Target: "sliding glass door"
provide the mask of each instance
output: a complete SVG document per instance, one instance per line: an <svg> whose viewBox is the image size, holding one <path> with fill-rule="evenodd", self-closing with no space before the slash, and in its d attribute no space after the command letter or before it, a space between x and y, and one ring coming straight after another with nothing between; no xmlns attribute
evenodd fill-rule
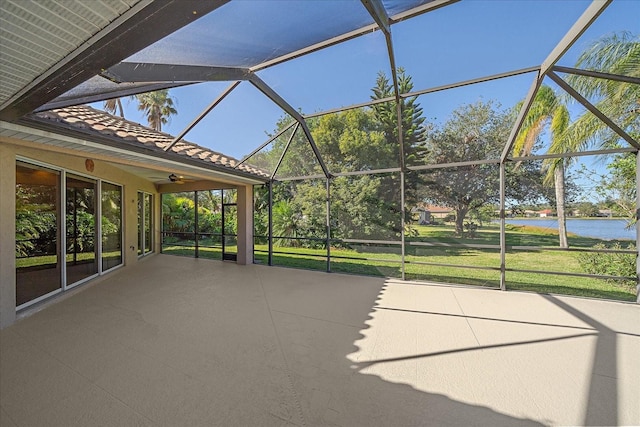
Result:
<svg viewBox="0 0 640 427"><path fill-rule="evenodd" d="M138 216L137 214L138 222L138 256L143 256L152 252L152 232L153 228L152 221L152 215L153 199L151 194L143 192L138 192Z"/></svg>
<svg viewBox="0 0 640 427"><path fill-rule="evenodd" d="M101 221L102 249L101 253L102 257L102 271L106 271L114 267L122 264L123 257L122 248L122 187L106 182L101 182Z"/></svg>
<svg viewBox="0 0 640 427"><path fill-rule="evenodd" d="M69 173L44 164L33 164L23 160L16 162L16 250L16 308L23 308L123 264L123 188L118 185ZM150 239L151 216L149 207L149 213L144 222Z"/></svg>
<svg viewBox="0 0 640 427"><path fill-rule="evenodd" d="M96 202L97 182L91 179L67 174L66 181L66 285L72 285L98 273L97 235L98 231L97 223L98 219Z"/></svg>
<svg viewBox="0 0 640 427"><path fill-rule="evenodd" d="M46 168L22 163L18 163L16 169L16 306L19 307L30 301L36 300L60 290L62 286L61 275L62 267L59 241L61 208L60 173Z"/></svg>

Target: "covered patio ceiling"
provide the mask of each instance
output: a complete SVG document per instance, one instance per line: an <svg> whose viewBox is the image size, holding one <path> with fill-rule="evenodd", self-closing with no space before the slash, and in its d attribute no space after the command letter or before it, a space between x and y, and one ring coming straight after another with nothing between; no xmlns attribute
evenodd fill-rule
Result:
<svg viewBox="0 0 640 427"><path fill-rule="evenodd" d="M183 136L243 81L250 83L300 124L312 147L326 176L330 175L319 154L304 119L319 113L305 112L291 103L261 77L260 72L318 51L373 33L382 33L394 92L387 102L525 73L536 73L501 158L506 158L537 91L546 76L574 96L583 106L601 119L629 145L638 148L639 143L568 86L559 74L580 74L640 85L640 79L560 66L557 62L615 0L595 0L587 4L585 10L544 57L532 57L530 67L507 70L498 73L402 93L398 85L397 66L397 41L392 37L397 24L440 9L453 7L459 0L379 0L306 2L270 1L120 0L95 0L89 10L83 2L16 2L7 0L2 2L3 28L0 37L2 48L0 71L3 82L0 98L0 120L14 121L31 112L87 103L159 89L212 81L232 82L175 140ZM364 100L361 104L337 107L335 111L369 105L371 101Z"/></svg>

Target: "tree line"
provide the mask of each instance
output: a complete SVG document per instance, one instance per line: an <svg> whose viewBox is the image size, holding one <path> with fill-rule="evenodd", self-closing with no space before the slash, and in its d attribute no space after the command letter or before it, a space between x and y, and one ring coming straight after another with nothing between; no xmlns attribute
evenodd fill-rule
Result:
<svg viewBox="0 0 640 427"><path fill-rule="evenodd" d="M308 119L307 124L323 160L331 172L363 172L410 166L434 165L499 159L521 104L507 110L490 100L459 106L443 124L426 121L417 97L401 98L402 135L398 135L397 105L395 101L381 102L394 96L394 87L384 73L379 73L371 93L373 105ZM400 236L403 215L407 224L411 224L411 209L421 203L451 208L454 213L456 234L463 235L466 217L487 206L496 206L499 201L499 162L491 162L409 171L404 176L404 206L400 206L400 173L392 172L333 177L330 182L331 203L330 220L333 238L367 238L394 239ZM550 154L576 153L588 149L608 149L621 147L619 136L592 114L584 113L571 122L569 114L570 97L544 84L538 91L513 147L512 156L526 157L543 148ZM565 222L567 204L578 196L576 184L567 171L577 160L573 157L506 163L506 199L513 206L549 204L554 206L559 220L559 243L562 248L568 246ZM324 179L307 179L300 181L282 181L274 184L274 234L286 237L320 237L326 234L326 191ZM640 134L640 85L570 74L565 80L633 138L637 141ZM299 130L293 135L286 132L266 149L254 155L248 162L275 173L276 182L280 178L319 176L323 173L304 133ZM638 36L625 32L603 37L587 48L578 58L575 67L640 78L640 43ZM635 212L635 153L609 155L606 175L582 174L592 180L597 195L616 194L615 205L632 218ZM158 130L176 110L167 90L137 95L138 109L146 112L151 127ZM266 192L258 192L256 233L266 234L266 220L261 212ZM401 68L397 70L400 93L409 93L414 89L411 77ZM105 101L105 109L114 113L123 109L120 99ZM287 116L278 121L274 134L290 126L293 119Z"/></svg>
<svg viewBox="0 0 640 427"><path fill-rule="evenodd" d="M428 122L424 117L417 97L402 98L402 152L399 144L395 101L376 103L370 106L308 119L308 127L322 157L331 172L361 172L400 167L403 152L406 166L434 165L499 159L522 103L506 110L494 101L480 101L458 107L443 124ZM401 206L399 173L338 176L331 179L331 237L339 239L361 238L396 239L401 235L401 215L411 224L411 209L421 202L451 208L454 213L456 234L463 235L468 216L487 206L496 206L499 201L499 166L497 162L465 164L445 168L431 167L405 173L405 206ZM584 113L571 122L569 114L570 97L544 84L539 90L513 147L512 155L518 157L528 156L542 148L549 154L564 154L593 149L621 148L620 138L592 114ZM577 160L573 157L506 163L506 200L512 206L549 204L554 206L559 219L559 246L567 247L565 220L567 203L578 199L579 189L574 180L566 171ZM290 237L316 237L324 235L326 218L324 179L282 182L274 183L274 235ZM638 140L640 91L636 84L572 75L565 79L630 135ZM271 172L279 165L275 179L321 175L321 170L304 134L299 131L292 137L288 134L275 140L269 148L252 156L250 162ZM613 74L639 76L640 43L637 36L622 32L600 39L581 54L575 66ZM610 154L606 174L593 184L595 192L601 195L616 193L618 206L630 214L635 211L635 153ZM370 98L377 101L394 96L393 88L385 74L379 73ZM412 78L399 68L398 79L401 93L413 91ZM274 132L280 132L292 123L290 118L282 118ZM259 234L266 230L264 215L256 221ZM545 140L545 132L550 135L550 143Z"/></svg>

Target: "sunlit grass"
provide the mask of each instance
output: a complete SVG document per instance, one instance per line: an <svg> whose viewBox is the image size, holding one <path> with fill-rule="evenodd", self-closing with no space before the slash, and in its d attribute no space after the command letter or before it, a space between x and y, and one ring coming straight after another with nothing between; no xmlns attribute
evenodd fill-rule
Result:
<svg viewBox="0 0 640 427"><path fill-rule="evenodd" d="M451 225L415 226L417 234L406 239L405 256L405 279L491 287L500 287L500 274L499 225L486 223L473 237L456 237ZM578 261L578 252L551 250L557 247L557 231L542 227L507 225L506 282L507 288L545 293L553 293L631 301L635 300L635 287L601 279L550 274L508 271L515 269L549 271L564 273L584 273ZM330 271L335 272L384 277L402 277L402 258L400 245L353 245L349 247L331 247ZM323 248L286 247L274 245L273 265L327 271L327 249ZM16 259L17 268L36 266L56 263L56 255ZM184 241L185 246L163 244L162 253L186 256L195 256L195 247ZM571 247L589 248L603 242L609 247L617 242L574 236L570 236ZM198 257L210 259L222 260L222 247L212 242L210 247L199 247ZM255 244L255 262L268 264L268 244ZM78 261L92 260L93 254L78 254ZM227 246L226 250L231 253L237 253L237 246ZM412 242L430 243L435 246L415 246ZM511 246L526 246L531 248L524 250L513 250ZM477 245L496 245L496 248L478 248L472 246ZM120 252L112 252L110 256L117 256ZM67 260L72 260L69 254Z"/></svg>
<svg viewBox="0 0 640 427"><path fill-rule="evenodd" d="M406 239L408 243L405 254L405 279L493 287L500 287L500 249L440 246L436 244L467 245L481 244L499 246L499 226L492 224L482 228L474 238L454 236L451 226L416 226L417 236ZM562 273L584 273L577 260L578 253L554 250L558 244L557 231L543 227L521 226L508 226L507 246L529 246L533 249L519 250L508 249L506 256L507 269L554 271ZM532 291L631 301L636 301L633 286L619 284L597 278L566 276L558 274L526 273L506 271L506 288ZM357 249L341 248L331 248L330 271L386 277L402 277L400 246L385 247L360 245ZM273 265L320 270L327 270L326 249L274 246ZM610 247L615 242L570 235L572 247L590 248L601 242ZM264 264L268 263L267 245L255 245L255 260ZM412 246L409 242L431 242L437 246Z"/></svg>

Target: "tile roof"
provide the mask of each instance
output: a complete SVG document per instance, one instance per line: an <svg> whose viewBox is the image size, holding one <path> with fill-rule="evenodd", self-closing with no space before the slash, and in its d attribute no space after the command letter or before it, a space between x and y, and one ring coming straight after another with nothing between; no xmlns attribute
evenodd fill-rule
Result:
<svg viewBox="0 0 640 427"><path fill-rule="evenodd" d="M32 114L31 117L38 119L66 125L72 128L99 135L118 139L129 144L139 144L154 151L161 152L175 139L172 135L151 129L142 125L85 105L71 106ZM245 163L236 166L241 162L234 158L198 145L185 140L179 140L168 152L180 157L186 157L209 164L213 164L224 169L234 169L263 178L270 176L267 172Z"/></svg>

